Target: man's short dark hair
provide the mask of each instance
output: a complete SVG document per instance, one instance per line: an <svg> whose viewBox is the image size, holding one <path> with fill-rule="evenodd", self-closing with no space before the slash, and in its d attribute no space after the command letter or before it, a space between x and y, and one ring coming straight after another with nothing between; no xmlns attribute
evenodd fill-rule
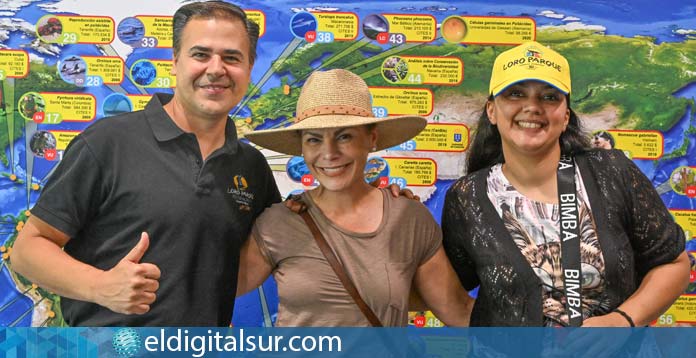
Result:
<svg viewBox="0 0 696 358"><path fill-rule="evenodd" d="M256 50L259 34L259 25L248 19L244 11L236 5L222 1L204 1L200 2L195 2L187 4L179 8L175 13L173 17L173 52L176 57L181 49L181 37L183 29L188 22L192 19L209 19L213 18L234 19L240 20L245 26L250 45L249 51L250 63L254 63L256 56Z"/></svg>

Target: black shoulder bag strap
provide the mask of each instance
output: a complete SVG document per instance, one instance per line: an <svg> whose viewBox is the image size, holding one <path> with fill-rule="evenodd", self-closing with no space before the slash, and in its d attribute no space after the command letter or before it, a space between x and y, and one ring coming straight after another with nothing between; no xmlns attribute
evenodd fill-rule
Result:
<svg viewBox="0 0 696 358"><path fill-rule="evenodd" d="M346 290L350 295L358 306L361 311L373 327L382 327L380 320L373 311L361 297L358 291L345 271L342 264L339 262L332 249L321 233L316 224L308 212L306 205L296 196L288 198L289 203L285 203L287 207L301 216L309 228L318 246Z"/></svg>
<svg viewBox="0 0 696 358"><path fill-rule="evenodd" d="M581 284L582 280L580 247L578 202L575 183L575 164L573 158L561 155L557 173L559 210L560 216L560 226L562 257L562 264L567 313L569 318L569 326L576 327L581 326L583 321L581 291Z"/></svg>

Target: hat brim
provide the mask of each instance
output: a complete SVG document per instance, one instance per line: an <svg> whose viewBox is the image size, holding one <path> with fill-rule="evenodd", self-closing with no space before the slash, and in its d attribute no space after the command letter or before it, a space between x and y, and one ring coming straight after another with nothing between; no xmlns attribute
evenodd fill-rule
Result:
<svg viewBox="0 0 696 358"><path fill-rule="evenodd" d="M570 93L570 89L563 85L561 81L556 80L547 78L543 79L530 77L503 83L495 88L494 88L491 94L495 97L511 86L521 82L528 81L536 81L546 83L557 89L563 93L564 95L568 95Z"/></svg>
<svg viewBox="0 0 696 358"><path fill-rule="evenodd" d="M426 127L427 123L425 118L418 116L399 116L382 118L345 115L319 115L307 118L299 122L283 128L255 131L246 134L245 137L250 141L260 146L278 152L298 156L302 155L301 130L336 128L342 128L375 124L377 132L377 139L376 150L382 150L402 143L414 137Z"/></svg>

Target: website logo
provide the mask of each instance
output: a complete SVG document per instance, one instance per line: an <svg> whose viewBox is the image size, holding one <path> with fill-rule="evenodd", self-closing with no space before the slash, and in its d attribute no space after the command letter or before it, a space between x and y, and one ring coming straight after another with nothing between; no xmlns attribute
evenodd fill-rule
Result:
<svg viewBox="0 0 696 358"><path fill-rule="evenodd" d="M138 354L139 351L142 344L142 340L140 336L137 331L132 328L119 328L114 334L112 341L113 348L120 357L126 357L131 358Z"/></svg>

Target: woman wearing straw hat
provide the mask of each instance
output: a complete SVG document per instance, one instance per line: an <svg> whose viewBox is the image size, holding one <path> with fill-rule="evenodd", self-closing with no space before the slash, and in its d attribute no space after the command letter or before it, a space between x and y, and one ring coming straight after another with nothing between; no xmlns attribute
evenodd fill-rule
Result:
<svg viewBox="0 0 696 358"><path fill-rule="evenodd" d="M295 123L285 128L252 132L246 136L252 142L272 150L293 155L302 155L312 174L320 183L318 187L302 194L300 198L304 208L296 213L281 203L268 208L256 221L250 239L244 245L241 254L238 295L259 286L272 272L277 282L279 301L277 326L406 326L411 284L427 306L445 323L451 325L465 325L468 321L471 300L461 286L442 248L440 229L426 208L419 202L401 197L396 198L387 191L378 189L365 182L364 170L369 153L399 144L418 134L426 125L425 118L414 116L376 118L372 115L370 94L366 83L358 76L348 71L340 69L314 73L306 80L298 100Z"/></svg>
<svg viewBox="0 0 696 358"><path fill-rule="evenodd" d="M445 249L465 288L481 287L471 317L471 326L644 326L659 317L684 290L689 280L689 262L684 250L684 233L674 221L650 182L622 152L614 150L590 150L588 137L582 132L578 118L569 107L571 87L569 64L562 55L536 42L528 42L502 53L495 60L490 83L490 96L479 121L468 159L468 174L453 185L446 196L442 222Z"/></svg>

